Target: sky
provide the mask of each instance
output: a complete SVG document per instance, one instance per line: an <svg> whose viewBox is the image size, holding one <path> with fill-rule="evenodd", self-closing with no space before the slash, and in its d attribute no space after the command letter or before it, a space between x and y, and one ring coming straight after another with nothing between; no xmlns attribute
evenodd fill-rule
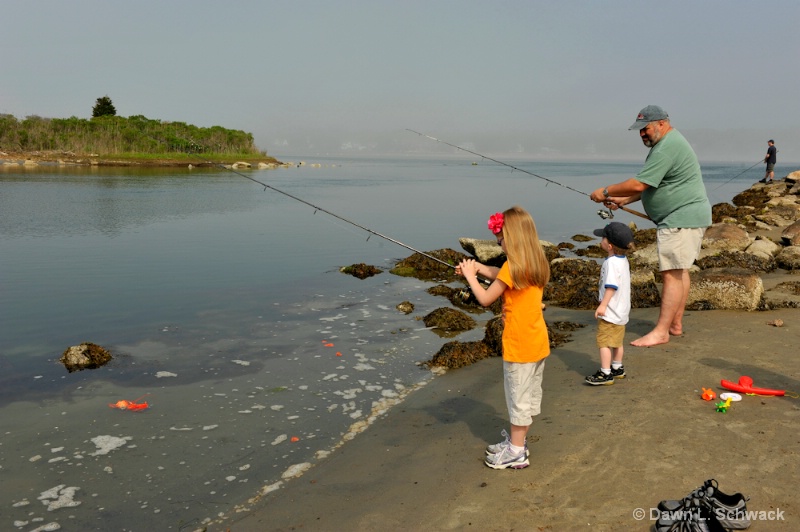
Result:
<svg viewBox="0 0 800 532"><path fill-rule="evenodd" d="M627 131L640 109L652 103L663 107L703 161L755 163L765 156L768 139L775 139L780 163L800 160L800 41L797 37L800 3L795 0L674 0L659 2L640 0L460 0L286 0L169 0L124 2L115 0L3 0L3 30L0 34L0 113L17 117L88 118L98 97L110 96L119 116L137 116L209 127L217 125L252 133L257 147L276 157L298 156L405 155L455 152L451 148L411 133L409 128L486 155L563 160L640 160L647 154L635 131Z"/></svg>

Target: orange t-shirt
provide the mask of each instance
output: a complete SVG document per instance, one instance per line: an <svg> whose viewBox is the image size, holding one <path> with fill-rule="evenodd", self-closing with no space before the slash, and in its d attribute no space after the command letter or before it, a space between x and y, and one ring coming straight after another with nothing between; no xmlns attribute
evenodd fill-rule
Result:
<svg viewBox="0 0 800 532"><path fill-rule="evenodd" d="M504 328L502 337L503 351L503 359L508 362L525 363L536 362L545 358L550 354L549 339L541 305L543 294L543 287L534 286L520 290L513 288L508 262L505 262L498 273L497 278L509 287L503 292L503 310Z"/></svg>

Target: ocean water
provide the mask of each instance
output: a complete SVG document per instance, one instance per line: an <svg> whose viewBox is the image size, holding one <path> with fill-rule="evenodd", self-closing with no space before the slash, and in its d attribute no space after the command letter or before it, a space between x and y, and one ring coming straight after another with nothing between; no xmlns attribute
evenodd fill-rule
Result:
<svg viewBox="0 0 800 532"><path fill-rule="evenodd" d="M342 266L363 262L387 269L413 252L459 247L458 237L491 238L485 225L489 215L517 203L532 212L542 239L561 243L605 224L584 192L634 176L642 163L505 161L579 192L488 161L459 156L450 158L304 159L306 165L285 169L240 171L268 188L224 169L0 168L0 508L0 528L7 530L61 529L80 530L186 530L223 528L225 519L317 463L435 375L421 366L447 341L417 319L448 302L424 292L431 284L384 273L362 281L338 272ZM712 203L725 202L762 176L762 166L746 172L746 164L703 164L704 176ZM86 341L101 344L115 355L103 368L70 373L57 361L67 347ZM149 403L143 412L122 411L108 406L122 399ZM620 212L615 219L649 228L649 222ZM394 309L406 299L417 307L409 316ZM457 338L466 341L483 337L481 327ZM481 324L492 316L475 316ZM390 237L398 244L361 228Z"/></svg>

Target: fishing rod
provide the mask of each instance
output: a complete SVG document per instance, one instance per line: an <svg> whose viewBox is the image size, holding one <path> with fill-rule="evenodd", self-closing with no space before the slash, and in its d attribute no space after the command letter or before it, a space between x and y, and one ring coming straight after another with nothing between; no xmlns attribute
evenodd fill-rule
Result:
<svg viewBox="0 0 800 532"><path fill-rule="evenodd" d="M761 159L755 163L751 166L741 172L733 177L724 182L712 190L712 192L715 191L725 185L742 175L756 166L764 163L764 159Z"/></svg>
<svg viewBox="0 0 800 532"><path fill-rule="evenodd" d="M200 156L199 153L191 153L198 158L209 164L229 171L239 176L254 182L264 187L265 192L268 189L278 193L311 207L315 210L314 214L319 211L362 230L368 233L398 245L448 267L454 269L455 266L430 254L414 248L398 240L371 229L296 196L240 172L229 166L214 162ZM491 281L483 276L478 276L487 281Z"/></svg>
<svg viewBox="0 0 800 532"><path fill-rule="evenodd" d="M541 179L549 183L557 185L586 196L590 198L590 194L551 179L547 178L524 169L470 150L450 143L420 132L407 128L406 130L416 134L457 149L496 163ZM619 205L618 208L640 217L650 220L649 216L638 211ZM597 213L604 219L613 218L613 214L610 209L607 211L601 210Z"/></svg>

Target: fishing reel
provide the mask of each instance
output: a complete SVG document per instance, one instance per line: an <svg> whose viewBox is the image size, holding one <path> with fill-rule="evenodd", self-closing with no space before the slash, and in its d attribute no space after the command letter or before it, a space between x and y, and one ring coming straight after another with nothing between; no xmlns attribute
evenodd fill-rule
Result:
<svg viewBox="0 0 800 532"><path fill-rule="evenodd" d="M611 209L601 209L597 211L597 213L603 220L613 219L614 215Z"/></svg>

